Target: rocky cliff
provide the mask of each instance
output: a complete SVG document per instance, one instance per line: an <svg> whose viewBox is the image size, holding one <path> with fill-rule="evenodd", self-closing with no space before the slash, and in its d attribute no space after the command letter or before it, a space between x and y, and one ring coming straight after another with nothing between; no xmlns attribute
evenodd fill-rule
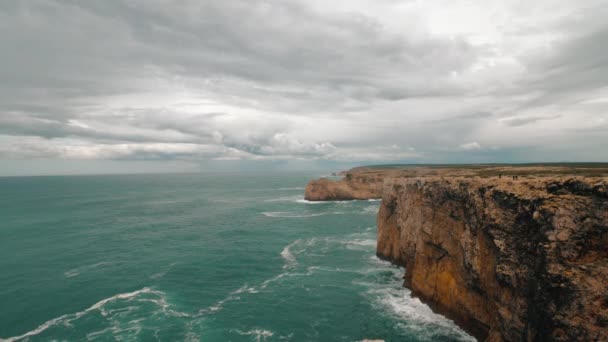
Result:
<svg viewBox="0 0 608 342"><path fill-rule="evenodd" d="M411 168L400 170L357 169L349 171L341 181L322 180L310 182L306 189L306 198L313 200L361 199L383 197L376 223L378 227L377 256L406 267L404 285L435 310L451 318L479 340L496 341L608 341L608 187L607 168L539 167L499 167L433 168ZM515 181L513 175L524 175Z"/></svg>
<svg viewBox="0 0 608 342"><path fill-rule="evenodd" d="M568 341L608 341L608 184L602 179L567 178L540 178L518 181L476 178L425 177L387 179L384 185L382 204L377 218L378 230L377 255L406 267L405 286L439 312L451 318L481 340L498 341L541 341L545 340Z"/></svg>
<svg viewBox="0 0 608 342"><path fill-rule="evenodd" d="M378 199L382 197L383 182L386 175L382 173L370 173L346 172L341 180L331 180L324 178L317 180L310 181L305 188L305 199L311 201L349 200L366 199Z"/></svg>

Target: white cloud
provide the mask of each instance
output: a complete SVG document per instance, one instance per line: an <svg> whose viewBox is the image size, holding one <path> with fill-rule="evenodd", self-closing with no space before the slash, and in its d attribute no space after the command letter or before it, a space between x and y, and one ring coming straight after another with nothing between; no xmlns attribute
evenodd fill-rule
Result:
<svg viewBox="0 0 608 342"><path fill-rule="evenodd" d="M481 145L477 142L468 142L470 143L461 144L459 147L465 150L477 150L481 148Z"/></svg>
<svg viewBox="0 0 608 342"><path fill-rule="evenodd" d="M136 0L107 2L3 2L0 6L0 40L4 53L0 55L0 158L233 160L238 159L289 159L375 161L504 161L606 159L608 138L608 87L608 56L602 49L608 42L608 8L604 0L577 2L565 0L517 1L374 1L370 0L310 1L187 1L181 2ZM444 146L460 146L457 152Z"/></svg>

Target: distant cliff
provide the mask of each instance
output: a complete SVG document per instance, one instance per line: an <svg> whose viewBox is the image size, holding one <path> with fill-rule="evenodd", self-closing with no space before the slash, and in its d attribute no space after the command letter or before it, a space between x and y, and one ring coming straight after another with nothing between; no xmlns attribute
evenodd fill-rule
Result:
<svg viewBox="0 0 608 342"><path fill-rule="evenodd" d="M608 341L608 183L605 177L570 177L562 175L530 177L514 181L507 171L500 169L498 174L482 173L484 177L472 176L470 169L434 172L407 172L396 175L393 170L383 176L382 202L377 219L378 230L377 256L406 267L405 286L435 310L453 319L466 330L481 340L496 341ZM377 177L373 177L371 194L377 195ZM357 180L360 195L363 181ZM323 193L322 189L316 188L314 193ZM318 188L324 183L315 183Z"/></svg>
<svg viewBox="0 0 608 342"><path fill-rule="evenodd" d="M369 174L346 172L341 180L331 180L324 178L317 180L310 181L305 188L305 199L311 201L351 200L364 199L378 199L382 197L382 188L385 175L381 173Z"/></svg>

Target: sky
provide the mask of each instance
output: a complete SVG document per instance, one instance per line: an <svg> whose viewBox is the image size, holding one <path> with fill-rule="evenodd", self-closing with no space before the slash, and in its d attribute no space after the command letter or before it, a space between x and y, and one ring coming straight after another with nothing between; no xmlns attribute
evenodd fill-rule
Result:
<svg viewBox="0 0 608 342"><path fill-rule="evenodd" d="M0 175L78 173L167 172L193 172L209 170L328 167L363 164L402 163L447 163L608 161L608 0L477 0L262 0L119 0L113 1L3 0L0 7Z"/></svg>

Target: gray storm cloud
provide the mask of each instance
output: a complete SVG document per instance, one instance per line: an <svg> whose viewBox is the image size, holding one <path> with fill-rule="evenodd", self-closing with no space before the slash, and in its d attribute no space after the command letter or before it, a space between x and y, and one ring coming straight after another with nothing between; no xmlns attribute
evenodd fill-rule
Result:
<svg viewBox="0 0 608 342"><path fill-rule="evenodd" d="M257 160L280 159L424 162L606 160L608 139L608 27L608 1L542 0L524 6L520 1L295 1L75 1L8 1L0 4L0 159L171 160Z"/></svg>

